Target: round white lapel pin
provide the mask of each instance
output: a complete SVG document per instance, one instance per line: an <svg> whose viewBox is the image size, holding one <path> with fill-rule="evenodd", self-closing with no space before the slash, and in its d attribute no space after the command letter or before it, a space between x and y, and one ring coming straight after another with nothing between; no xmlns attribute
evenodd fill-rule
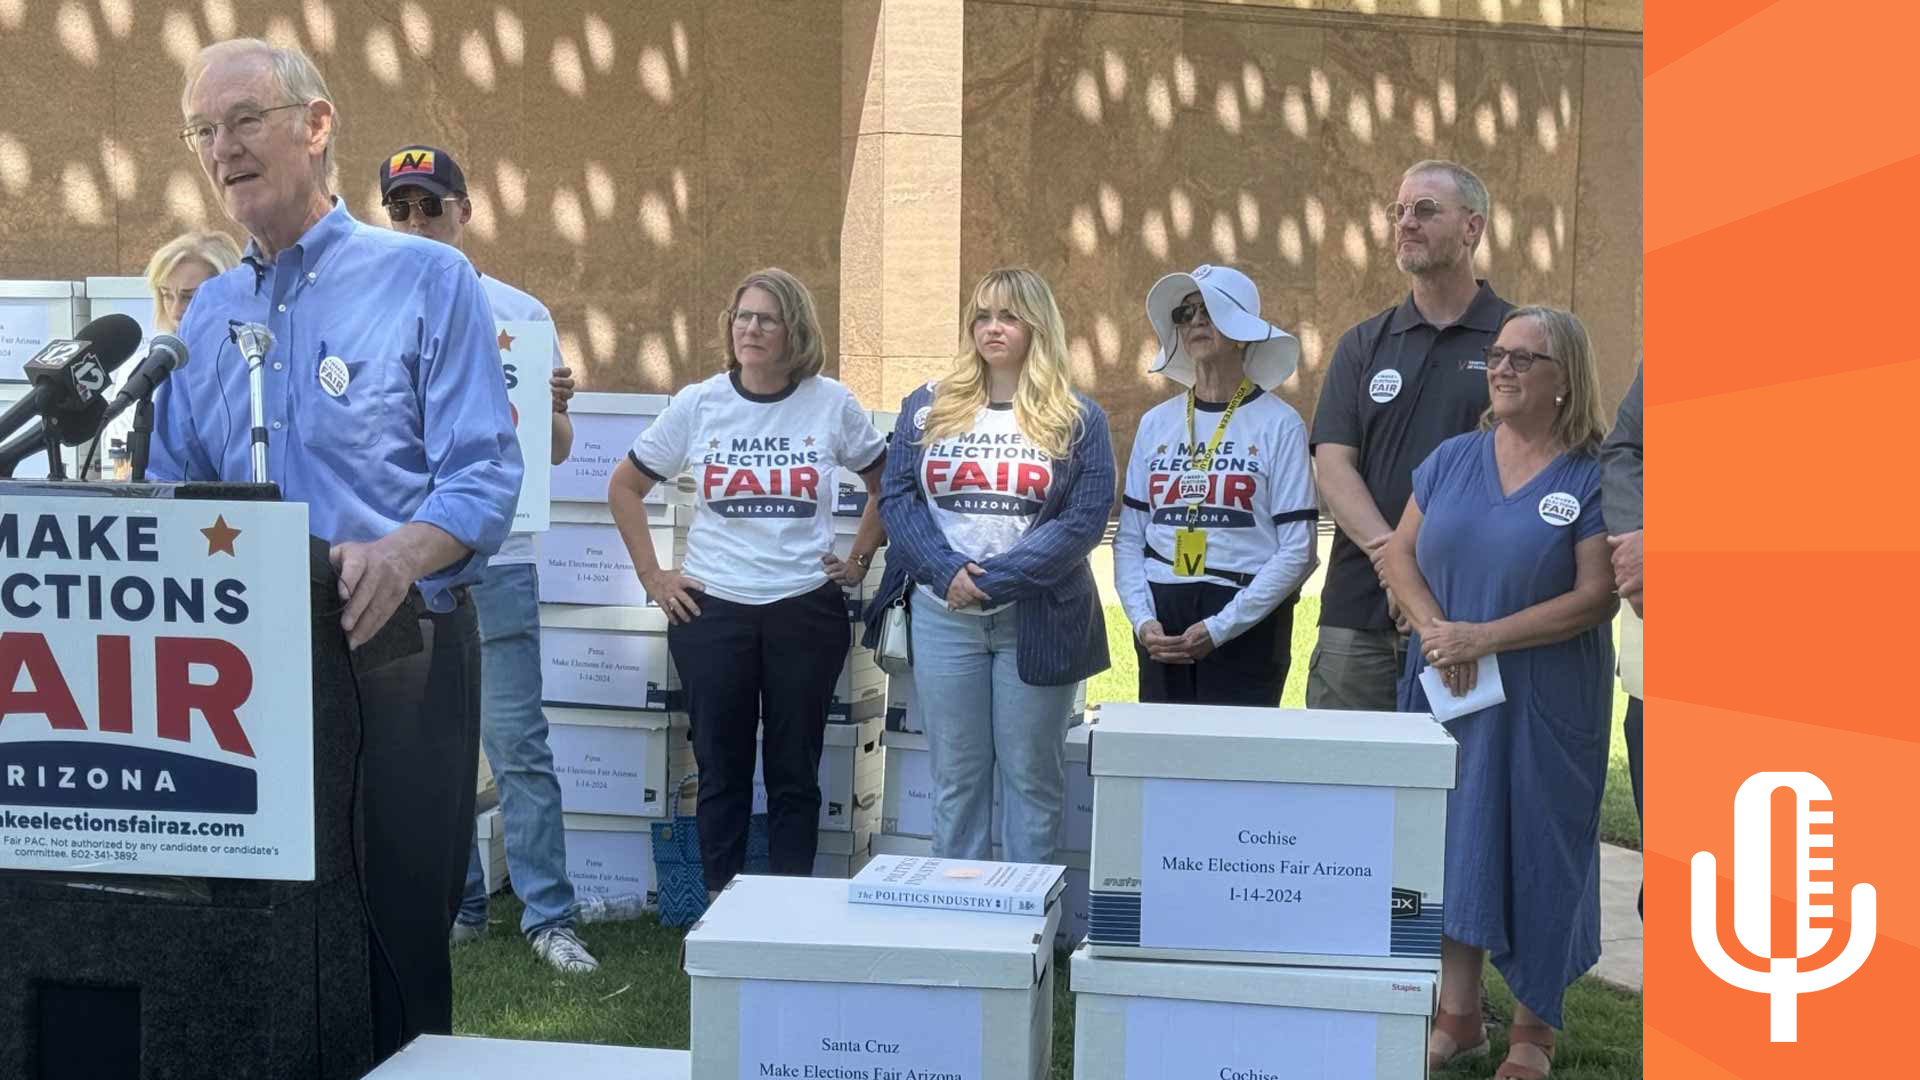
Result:
<svg viewBox="0 0 1920 1080"><path fill-rule="evenodd" d="M1369 384L1369 396L1376 403L1385 404L1395 399L1402 389L1403 381L1401 374L1397 370L1389 368L1375 374Z"/></svg>
<svg viewBox="0 0 1920 1080"><path fill-rule="evenodd" d="M1557 527L1564 527L1573 523L1580 516L1581 504L1578 498L1566 492L1552 492L1542 497L1538 505L1538 512L1544 522Z"/></svg>
<svg viewBox="0 0 1920 1080"><path fill-rule="evenodd" d="M930 406L923 406L917 409L913 417L913 424L916 430L924 430L931 411Z"/></svg>
<svg viewBox="0 0 1920 1080"><path fill-rule="evenodd" d="M350 383L350 375L346 364L339 356L328 356L321 363L318 376L321 386L330 396L338 398L346 392Z"/></svg>

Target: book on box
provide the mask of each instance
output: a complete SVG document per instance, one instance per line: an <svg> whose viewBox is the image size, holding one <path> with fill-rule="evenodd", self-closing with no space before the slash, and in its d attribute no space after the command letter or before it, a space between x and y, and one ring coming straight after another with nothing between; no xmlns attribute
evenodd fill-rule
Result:
<svg viewBox="0 0 1920 1080"><path fill-rule="evenodd" d="M910 855L883 855L874 857L859 874L849 881L849 902L858 903L1037 916L1048 912L1064 888L1064 868L1060 866L935 858Z"/></svg>

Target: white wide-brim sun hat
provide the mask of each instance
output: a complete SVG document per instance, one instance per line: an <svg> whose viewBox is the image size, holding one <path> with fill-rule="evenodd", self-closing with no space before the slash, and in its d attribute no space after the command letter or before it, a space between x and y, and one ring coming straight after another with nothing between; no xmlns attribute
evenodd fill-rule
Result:
<svg viewBox="0 0 1920 1080"><path fill-rule="evenodd" d="M1233 341L1247 343L1245 369L1248 379L1265 390L1273 390L1288 379L1297 367L1301 350L1297 338L1261 317L1259 295L1251 279L1235 268L1202 264L1190 273L1178 272L1164 276L1150 289L1145 308L1161 347L1148 371L1191 387L1196 379L1193 360L1179 345L1178 329L1173 325L1171 312L1189 293L1199 292L1212 324L1220 334Z"/></svg>

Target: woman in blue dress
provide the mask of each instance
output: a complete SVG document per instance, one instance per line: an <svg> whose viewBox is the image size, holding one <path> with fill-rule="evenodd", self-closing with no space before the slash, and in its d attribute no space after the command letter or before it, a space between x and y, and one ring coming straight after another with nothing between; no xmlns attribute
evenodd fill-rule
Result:
<svg viewBox="0 0 1920 1080"><path fill-rule="evenodd" d="M1415 633L1398 695L1403 711L1431 711L1419 677L1429 665L1440 671L1445 693L1461 695L1474 687L1479 659L1494 654L1506 701L1448 722L1460 747L1458 781L1448 804L1442 994L1428 1051L1431 1068L1488 1051L1479 993L1488 952L1519 1001L1508 1054L1495 1077L1540 1080L1549 1075L1564 990L1596 961L1600 952L1598 822L1608 754L1612 656L1608 625L1617 606L1601 509L1598 448L1606 426L1587 332L1571 313L1540 306L1510 311L1485 359L1491 402L1480 429L1445 441L1414 472L1414 495L1381 559L1383 576Z"/></svg>

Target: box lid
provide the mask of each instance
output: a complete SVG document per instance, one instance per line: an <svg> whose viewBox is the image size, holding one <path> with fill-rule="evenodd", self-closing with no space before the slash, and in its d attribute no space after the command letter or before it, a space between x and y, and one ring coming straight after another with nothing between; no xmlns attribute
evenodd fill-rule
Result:
<svg viewBox="0 0 1920 1080"><path fill-rule="evenodd" d="M930 751L925 732L906 732L887 728L882 735L882 745L887 748L923 752Z"/></svg>
<svg viewBox="0 0 1920 1080"><path fill-rule="evenodd" d="M615 522L609 505L602 503L555 500L550 508L550 521L561 524L579 524L613 526ZM646 503L649 527L671 527L684 530L691 525L692 508L683 504L671 503Z"/></svg>
<svg viewBox="0 0 1920 1080"><path fill-rule="evenodd" d="M600 392L578 392L568 403L569 412L602 415L658 415L665 411L671 399L669 395L659 394Z"/></svg>
<svg viewBox="0 0 1920 1080"><path fill-rule="evenodd" d="M608 814L565 812L562 816L563 829L570 830L639 833L650 833L653 825L665 821L665 817L647 817L617 814Z"/></svg>
<svg viewBox="0 0 1920 1080"><path fill-rule="evenodd" d="M1457 744L1441 725L1426 714L1159 704L1107 703L1090 733L1089 766L1091 775L1437 788L1454 787Z"/></svg>
<svg viewBox="0 0 1920 1080"><path fill-rule="evenodd" d="M84 292L89 298L102 299L127 299L152 301L153 295L151 287L144 276L89 276L84 279Z"/></svg>
<svg viewBox="0 0 1920 1080"><path fill-rule="evenodd" d="M542 707L550 725L559 724L651 730L665 730L672 724L675 715L663 712L625 709L576 707L548 705Z"/></svg>
<svg viewBox="0 0 1920 1080"><path fill-rule="evenodd" d="M1071 957L1071 988L1074 993L1180 999L1390 1014L1431 1016L1436 999L1436 976L1431 973L1351 968L1324 968L1120 959L1093 956L1084 944Z"/></svg>
<svg viewBox="0 0 1920 1080"><path fill-rule="evenodd" d="M539 619L541 627L666 634L668 621L664 612L653 606L589 605L544 603L539 606Z"/></svg>
<svg viewBox="0 0 1920 1080"><path fill-rule="evenodd" d="M778 877L740 876L731 883L686 936L682 965L690 976L983 988L1028 989L1037 985L1050 962L1060 906L1055 904L1044 918L848 903L845 880Z"/></svg>
<svg viewBox="0 0 1920 1080"><path fill-rule="evenodd" d="M368 1075L368 1080L417 1080L479 1076L566 1076L587 1080L688 1080L692 1075L691 1055L686 1051L640 1048L606 1045L427 1035L422 1034Z"/></svg>

